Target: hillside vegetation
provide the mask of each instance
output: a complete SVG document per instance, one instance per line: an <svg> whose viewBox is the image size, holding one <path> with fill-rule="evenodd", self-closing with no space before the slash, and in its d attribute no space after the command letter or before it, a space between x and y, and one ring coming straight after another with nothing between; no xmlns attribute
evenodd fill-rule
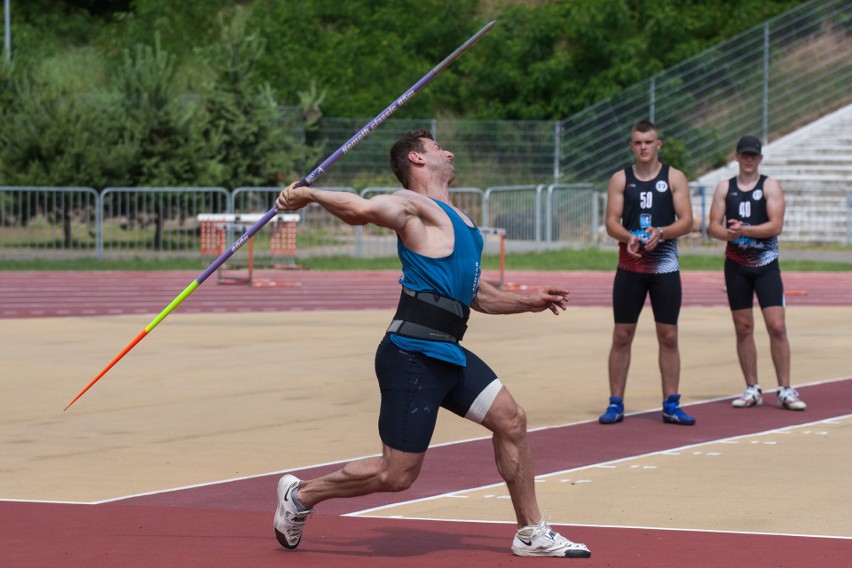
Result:
<svg viewBox="0 0 852 568"><path fill-rule="evenodd" d="M0 185L90 186L201 185L232 187L269 184L295 178L316 162L317 154L304 135L323 117L369 117L419 77L491 19L498 24L474 49L443 72L439 87L424 90L398 113L398 117L446 117L543 120L559 119L798 4L790 0L644 0L481 1L261 0L29 0L11 2L12 65L0 65Z"/></svg>

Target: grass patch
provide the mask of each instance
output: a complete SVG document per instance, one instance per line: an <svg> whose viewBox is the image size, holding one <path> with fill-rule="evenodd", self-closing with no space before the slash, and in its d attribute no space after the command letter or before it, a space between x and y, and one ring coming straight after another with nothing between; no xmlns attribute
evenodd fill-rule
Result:
<svg viewBox="0 0 852 568"><path fill-rule="evenodd" d="M80 271L104 270L109 271L185 270L196 270L200 272L207 268L212 261L200 258L142 259L101 260L90 258L65 260L0 260L0 271L59 271L63 270ZM610 249L586 248L555 251L509 254L506 258L506 270L594 270L613 271L617 263L617 251ZM369 258L365 259L342 256L302 258L297 263L304 268L315 270L400 270L400 264L396 257ZM722 271L724 259L720 250L718 254L691 253L687 251L680 254L681 270ZM852 271L852 263L812 260L782 260L782 271L826 271L831 272ZM499 270L499 259L496 255L483 257L483 267L487 270Z"/></svg>

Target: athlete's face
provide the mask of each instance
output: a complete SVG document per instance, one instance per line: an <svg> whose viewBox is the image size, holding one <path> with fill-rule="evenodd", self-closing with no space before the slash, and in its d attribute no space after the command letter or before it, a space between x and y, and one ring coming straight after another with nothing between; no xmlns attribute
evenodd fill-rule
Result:
<svg viewBox="0 0 852 568"><path fill-rule="evenodd" d="M451 183L455 177L455 171L453 163L454 155L452 152L442 149L440 145L435 141L427 138L422 138L424 151L421 155L425 161L426 166L432 171L433 175L446 175Z"/></svg>
<svg viewBox="0 0 852 568"><path fill-rule="evenodd" d="M647 132L641 132L635 131L631 133L630 146L634 154L637 163L648 163L656 160L662 141L658 139L655 129Z"/></svg>
<svg viewBox="0 0 852 568"><path fill-rule="evenodd" d="M757 171L759 166L762 161L763 157L762 155L749 152L735 155L735 158L739 165L741 172L747 174L753 173Z"/></svg>

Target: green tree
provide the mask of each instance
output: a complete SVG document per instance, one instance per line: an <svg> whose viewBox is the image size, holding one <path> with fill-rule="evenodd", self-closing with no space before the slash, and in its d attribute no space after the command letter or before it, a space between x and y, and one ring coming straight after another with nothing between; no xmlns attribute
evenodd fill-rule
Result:
<svg viewBox="0 0 852 568"><path fill-rule="evenodd" d="M60 87L24 77L18 82L13 103L2 112L3 127L0 131L0 185L43 186L70 186L99 187L127 177L127 164L133 162L137 148L133 135L125 122L116 101L108 97L83 97ZM70 247L72 243L71 223L75 213L72 204L79 201L74 193L67 193L62 200L53 202L52 209L40 211L17 207L23 216L19 221L25 225L33 215L43 215L53 222L62 222L65 246Z"/></svg>
<svg viewBox="0 0 852 568"><path fill-rule="evenodd" d="M162 49L155 33L154 46L138 44L134 50L126 50L124 60L118 75L118 89L122 96L122 106L140 143L138 158L130 167L130 185L162 186L193 185L208 178L212 160L201 132L204 127L202 109L196 97L181 97L175 87L175 57Z"/></svg>
<svg viewBox="0 0 852 568"><path fill-rule="evenodd" d="M86 186L98 187L128 179L127 165L136 156L136 142L114 99L107 97L84 98L58 88L29 80L22 80L17 90L17 97L11 108L6 111L4 128L0 130L0 185Z"/></svg>
<svg viewBox="0 0 852 568"><path fill-rule="evenodd" d="M199 61L195 54L199 47L211 45L217 41L220 29L219 23L221 16L226 16L236 9L236 5L245 3L232 0L117 0L113 2L106 0L110 4L116 4L120 7L93 12L99 14L104 20L96 26L104 33L98 34L101 44L110 49L119 50L131 46L148 43L154 32L159 35L162 49L175 55L179 67L186 61ZM103 4L104 0L88 0L93 4Z"/></svg>
<svg viewBox="0 0 852 568"><path fill-rule="evenodd" d="M4 116L12 104L15 98L14 93L13 77L14 63L7 63L4 58L0 63L0 117Z"/></svg>
<svg viewBox="0 0 852 568"><path fill-rule="evenodd" d="M644 79L801 2L796 0L713 0L701 2L666 0L565 0L558 2L523 4L508 2L500 8L497 26L476 49L476 55L461 62L468 76L462 96L462 111L467 117L517 119L561 119Z"/></svg>
<svg viewBox="0 0 852 568"><path fill-rule="evenodd" d="M13 20L15 56L27 66L47 57L83 46L97 49L105 58L121 60L124 50L149 41L153 32L160 33L162 49L175 56L175 82L182 92L196 92L200 83L213 77L201 54L218 40L219 20L244 7L253 13L247 27L267 42L267 49L251 72L254 82L268 82L279 101L293 101L313 82L327 94L321 111L328 117L372 117L382 104L399 94L490 19L497 19L497 26L475 48L442 73L441 78L399 110L398 117L449 116L500 119L560 119L803 2L799 0L547 0L520 2L516 0L423 0L419 2L380 0L240 0L30 0L14 3Z"/></svg>
<svg viewBox="0 0 852 568"><path fill-rule="evenodd" d="M122 96L122 106L139 143L136 159L129 165L130 186L174 187L206 185L218 175L219 165L210 151L219 141L204 137L205 119L198 97L184 97L177 91L175 83L175 57L161 48L158 36L155 32L154 46L138 44L134 50L127 50L118 76L118 88ZM140 214L153 215L156 223L153 244L155 251L162 248L165 214L158 200L148 204L150 211L141 211L138 206L130 207L128 203L118 203L117 207L127 207L130 228L136 220L130 216ZM139 219L144 223L149 219Z"/></svg>
<svg viewBox="0 0 852 568"><path fill-rule="evenodd" d="M285 113L268 83L253 81L253 69L264 52L265 42L256 35L246 32L246 12L238 11L228 24L223 26L221 38L214 48L211 63L215 79L204 94L205 120L204 137L209 143L208 153L215 156L220 167L215 176L216 184L231 188L273 184L293 178L301 165L310 157L301 141L303 132L297 112ZM306 111L317 111L308 93L301 98L307 106Z"/></svg>
<svg viewBox="0 0 852 568"><path fill-rule="evenodd" d="M345 2L330 0L296 0L285 2L273 0L255 0L249 25L268 41L268 49L257 65L257 76L265 78L285 100L293 100L313 82L328 93L323 111L326 116L371 117L403 92L477 30L482 25L476 15L477 0L425 0L418 2L377 2L370 0L352 0ZM427 88L400 110L399 116L427 116L449 104L454 111L459 87L458 80L452 80L458 69L454 64L441 75L441 90Z"/></svg>

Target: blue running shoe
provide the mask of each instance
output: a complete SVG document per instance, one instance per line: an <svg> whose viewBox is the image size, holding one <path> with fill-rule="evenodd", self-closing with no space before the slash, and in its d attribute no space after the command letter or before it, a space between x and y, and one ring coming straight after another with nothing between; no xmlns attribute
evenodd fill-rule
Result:
<svg viewBox="0 0 852 568"><path fill-rule="evenodd" d="M614 424L623 421L624 415L624 406L622 397L612 396L609 400L610 403L604 414L599 417L599 424Z"/></svg>
<svg viewBox="0 0 852 568"><path fill-rule="evenodd" d="M680 394L671 394L663 403L663 421L666 423L670 423L684 425L695 425L696 419L686 414L679 406Z"/></svg>

